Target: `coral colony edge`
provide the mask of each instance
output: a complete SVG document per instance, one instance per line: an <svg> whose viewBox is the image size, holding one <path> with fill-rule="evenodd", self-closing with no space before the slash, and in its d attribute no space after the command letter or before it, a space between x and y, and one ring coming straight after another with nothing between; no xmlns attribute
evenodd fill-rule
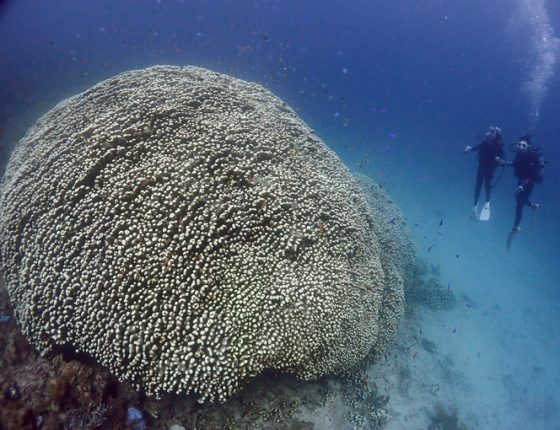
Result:
<svg viewBox="0 0 560 430"><path fill-rule="evenodd" d="M414 253L405 220L386 194L369 179L355 177L291 108L261 86L196 67L158 66L122 73L58 104L32 127L13 150L0 189L0 249L3 275L16 320L26 338L44 356L66 347L89 355L118 378L151 396L194 393L200 401L223 402L268 368L309 379L342 372L360 363L380 357L394 337L404 311L404 288L413 275Z"/></svg>

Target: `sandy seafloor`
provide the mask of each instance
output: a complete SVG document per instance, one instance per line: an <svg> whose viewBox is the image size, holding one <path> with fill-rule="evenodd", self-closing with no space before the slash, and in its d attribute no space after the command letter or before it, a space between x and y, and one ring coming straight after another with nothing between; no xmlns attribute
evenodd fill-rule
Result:
<svg viewBox="0 0 560 430"><path fill-rule="evenodd" d="M402 178L407 166L415 173L421 163L411 158L418 155L396 155L393 161L399 169L387 169L386 178L390 193L409 221L419 256L441 271L441 281L453 290L459 302L453 310L443 312L423 311L404 323L394 348L397 358L368 370L381 389L391 393L388 409L393 417L386 429L426 429L434 410L439 404L445 412L456 410L460 422L470 429L560 429L559 391L560 371L558 364L560 337L557 328L560 321L556 291L560 279L558 267L545 265L538 239L546 235L542 220L553 214L540 213L532 226L530 209L525 210L521 231L508 252L505 243L513 219L514 203L507 172L494 191L492 217L489 222L473 222L469 220L476 163L465 161L465 168L458 171L435 166L431 170L428 161L422 179L412 183L413 172ZM439 352L432 354L420 347L414 336L429 338L437 347ZM541 201L541 213L546 210L546 201L539 200L538 185L533 194L533 201ZM460 154L459 142L455 147Z"/></svg>
<svg viewBox="0 0 560 430"><path fill-rule="evenodd" d="M412 184L410 176L402 175L409 160L396 154L392 161L399 169L388 169L382 181L408 220L418 253L439 275L441 282L451 288L458 300L454 309L437 311L419 307L404 320L394 345L383 360L367 370L370 381L375 384L379 394L388 396L388 402L383 408L392 416L384 428L391 430L404 429L408 430L465 428L470 429L560 429L560 415L557 395L560 380L558 318L558 300L552 294L558 282L558 269L545 267L531 247L537 246L538 218L534 229L527 228L517 237L511 250L506 253L505 238L510 227L513 205L509 194L503 190L489 223L469 221L472 165L465 166L460 188L439 180L437 172L422 179L422 185ZM347 409L340 393L334 393L323 406L299 409L289 417L279 416L265 425L257 421L245 428L337 429L370 428L357 426L346 418ZM171 422L189 428L213 428L209 427L193 427L185 409L165 422L163 417L148 420L148 428L169 428ZM125 404L139 404L139 397L122 390L126 396L117 418L123 421ZM133 428L125 424L109 426L107 421L101 428ZM438 410L443 418L438 428L434 423ZM260 388L271 387L274 382L265 380ZM188 408L193 404L186 402L174 408ZM528 227L530 216L527 212L524 222ZM0 323L0 329L5 330L6 323ZM432 348L425 348L426 339ZM146 410L148 402L141 400Z"/></svg>

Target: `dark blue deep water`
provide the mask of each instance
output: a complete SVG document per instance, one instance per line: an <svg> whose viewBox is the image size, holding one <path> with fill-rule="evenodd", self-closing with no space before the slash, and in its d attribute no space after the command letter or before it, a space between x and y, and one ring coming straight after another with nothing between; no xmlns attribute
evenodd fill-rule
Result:
<svg viewBox="0 0 560 430"><path fill-rule="evenodd" d="M466 423L480 422L476 428L560 429L560 371L558 367L560 308L560 4L557 0L431 0L283 0L235 1L169 0L0 0L0 163L3 170L12 147L37 118L60 101L120 72L158 64L197 65L264 85L294 108L350 169L367 174L385 186L409 220L419 255L438 267L459 296L466 293L479 304L476 311L448 316L464 330L449 335L434 328L433 337L454 357L457 369L469 382L472 396L485 399L478 411L459 414ZM476 166L475 156L462 154L464 146L476 144L491 124L502 128L507 144L530 132L547 159L544 181L536 186L532 198L542 205L534 226L530 229L530 210L526 208L521 231L508 253L504 244L513 223L515 182L511 169L506 169L493 191L492 219L486 223L469 221ZM446 395L460 409L468 403L469 395L449 390ZM511 395L512 379L522 394ZM474 350L487 359L477 363Z"/></svg>

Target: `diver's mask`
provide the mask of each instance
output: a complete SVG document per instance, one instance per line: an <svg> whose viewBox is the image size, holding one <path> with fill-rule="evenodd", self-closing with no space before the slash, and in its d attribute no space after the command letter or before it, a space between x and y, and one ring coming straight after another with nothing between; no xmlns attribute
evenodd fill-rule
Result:
<svg viewBox="0 0 560 430"><path fill-rule="evenodd" d="M523 140L518 140L520 141L516 142L516 149L519 151L525 151L529 148L529 144L527 141Z"/></svg>

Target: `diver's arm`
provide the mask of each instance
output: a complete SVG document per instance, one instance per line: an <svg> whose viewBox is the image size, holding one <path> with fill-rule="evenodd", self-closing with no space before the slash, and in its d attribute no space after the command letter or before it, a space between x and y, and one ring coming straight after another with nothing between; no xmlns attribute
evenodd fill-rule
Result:
<svg viewBox="0 0 560 430"><path fill-rule="evenodd" d="M496 155L501 158L505 157L504 156L504 151L502 146L500 145L497 150L497 154Z"/></svg>
<svg viewBox="0 0 560 430"><path fill-rule="evenodd" d="M470 152L473 151L478 151L480 147L481 144L478 144L473 147L469 145L467 145L464 149L464 153Z"/></svg>
<svg viewBox="0 0 560 430"><path fill-rule="evenodd" d="M531 180L529 178L525 178L521 180L519 184L516 188L515 193L520 193L524 191L526 186L530 183L531 183Z"/></svg>
<svg viewBox="0 0 560 430"><path fill-rule="evenodd" d="M499 156L496 156L495 159L496 162L502 166L513 166L513 162L509 162L505 160Z"/></svg>

